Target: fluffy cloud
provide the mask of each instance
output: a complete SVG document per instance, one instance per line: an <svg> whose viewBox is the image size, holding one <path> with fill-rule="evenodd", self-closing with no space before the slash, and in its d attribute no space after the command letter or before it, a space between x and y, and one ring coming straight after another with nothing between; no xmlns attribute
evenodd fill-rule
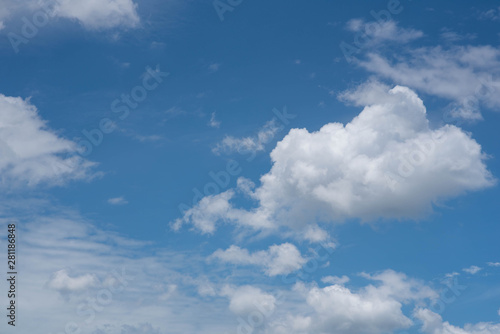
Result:
<svg viewBox="0 0 500 334"><path fill-rule="evenodd" d="M391 89L377 82L370 82L353 91L344 93L342 97L364 107L363 111L348 124L332 123L324 125L319 131L310 132L305 129L292 129L277 145L271 154L272 169L261 177L261 185L250 195L259 205L251 210L236 209L230 202L237 194L233 190L203 199L174 224L177 228L184 223L190 223L202 231L212 233L217 228L217 222L229 222L251 227L255 229L274 228L285 225L299 231L305 236L310 229L320 231L315 222L340 222L349 218L371 221L381 218L394 219L417 219L431 212L434 204L470 191L477 191L494 185L495 181L484 163L486 157L478 143L467 133L455 126L448 125L435 129L431 128L426 117L426 109L421 99L409 88L398 86Z"/></svg>
<svg viewBox="0 0 500 334"><path fill-rule="evenodd" d="M223 288L222 295L227 296L230 300L229 308L231 312L241 316L248 315L255 311L260 312L264 309L267 312L272 313L276 306L276 298L273 296L262 291L261 289L250 286L244 286L236 288L227 286Z"/></svg>
<svg viewBox="0 0 500 334"><path fill-rule="evenodd" d="M234 208L229 202L235 195L235 191L229 190L218 195L206 196L196 205L185 212L182 218L177 219L171 223L171 227L175 230L179 230L184 224L193 224L193 226L204 234L211 234L215 232L218 222L227 222L244 225L256 229L268 229L273 227L271 222L267 218L266 214L261 212L250 212L242 209Z"/></svg>
<svg viewBox="0 0 500 334"><path fill-rule="evenodd" d="M53 289L58 290L62 292L67 291L73 291L84 290L88 288L93 287L97 285L98 281L95 275L87 274L81 276L75 277L69 277L67 270L61 270L56 272L48 282L48 286Z"/></svg>
<svg viewBox="0 0 500 334"><path fill-rule="evenodd" d="M303 258L299 250L293 245L289 243L283 243L285 244L271 246L267 251L259 251L252 254L247 250L234 245L226 250L217 250L211 257L227 263L246 265L255 265L264 267L266 275L273 276L287 274L299 269L308 261L304 258Z"/></svg>
<svg viewBox="0 0 500 334"><path fill-rule="evenodd" d="M319 321L313 321L315 329L323 333L383 333L392 331L398 329L408 328L412 324L411 320L404 316L401 310L401 303L393 299L385 300L375 296L363 295L353 293L348 289L339 285L334 285L322 289L314 288L308 292L307 303L313 307L317 314Z"/></svg>
<svg viewBox="0 0 500 334"><path fill-rule="evenodd" d="M59 185L73 179L84 179L89 177L89 170L94 164L75 155L69 157L70 153L75 153L77 149L75 143L60 137L53 131L48 128L46 122L39 117L36 107L29 102L18 97L8 97L0 94L0 152L0 166L1 184L6 185L25 185L32 186L42 183Z"/></svg>
<svg viewBox="0 0 500 334"><path fill-rule="evenodd" d="M496 334L500 333L500 324L488 323L467 324L462 328L451 325L449 322L443 322L441 316L427 309L419 309L415 311L414 317L422 321L422 332L430 334Z"/></svg>
<svg viewBox="0 0 500 334"><path fill-rule="evenodd" d="M432 300L438 298L438 295L435 291L418 280L407 277L405 274L396 272L392 270L387 270L375 275L370 275L363 273L362 276L373 281L377 281L383 283L377 287L369 286L364 289L372 295L377 295L383 298L394 298L400 301L407 302L414 300L421 300L428 299Z"/></svg>
<svg viewBox="0 0 500 334"><path fill-rule="evenodd" d="M342 285L349 282L350 280L350 278L344 275L345 276L340 277L334 276L327 276L322 278L321 281L324 283L340 285Z"/></svg>
<svg viewBox="0 0 500 334"><path fill-rule="evenodd" d="M452 116L472 120L481 119L480 107L496 108L500 107L500 83L497 79L500 74L500 49L489 46L454 46L448 49L440 47L425 47L412 50L406 55L398 55L397 59L391 60L379 54L373 53L369 54L366 60L360 61L360 65L369 71L400 84L429 94L448 99L453 101L450 111Z"/></svg>
<svg viewBox="0 0 500 334"><path fill-rule="evenodd" d="M309 212L305 219L322 212L326 219L360 218L364 220L373 220L379 217L394 218L417 218L421 213L431 211L431 204L442 198L454 197L467 190L476 190L492 185L491 176L483 162L485 158L480 146L466 133L454 126L446 126L433 130L429 127L424 104L414 92L405 87L398 86L392 89L372 83L343 96L365 107L361 113L348 124L331 123L312 133L304 129L292 129L271 153L273 164L272 170L261 178L262 186L255 192L262 206L288 218Z"/></svg>
<svg viewBox="0 0 500 334"><path fill-rule="evenodd" d="M288 333L336 333L343 334L366 333L387 333L410 327L413 323L402 311L403 304L419 303L427 299L433 299L437 297L437 293L419 281L408 278L403 274L389 270L373 276L365 275L368 279L378 282L374 285L370 284L358 291L353 291L342 285L337 284L321 288L315 286L309 287L300 284L295 288L304 295L306 303L313 311L306 314L289 315L286 327Z"/></svg>

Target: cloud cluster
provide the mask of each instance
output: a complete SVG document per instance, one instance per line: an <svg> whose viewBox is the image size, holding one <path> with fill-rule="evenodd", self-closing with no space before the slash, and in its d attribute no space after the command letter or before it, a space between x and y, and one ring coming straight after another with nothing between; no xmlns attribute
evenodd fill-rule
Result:
<svg viewBox="0 0 500 334"><path fill-rule="evenodd" d="M388 270L376 275L365 275L366 278L377 283L368 285L357 291L352 290L342 285L336 284L321 288L313 285L309 287L299 283L295 289L304 296L308 308L304 308L303 314L288 314L287 321L282 321L283 326L279 332L298 333L335 333L344 334L367 333L389 333L397 330L409 328L414 322L404 314L402 308L404 304L417 303L437 298L437 293L426 285L403 274Z"/></svg>
<svg viewBox="0 0 500 334"><path fill-rule="evenodd" d="M233 332L239 328L251 329L248 324L257 322L266 333L277 334L333 333L342 334L369 333L373 334L397 331L415 325L407 311L416 307L423 310L439 298L439 294L423 282L391 270L373 274L361 274L369 283L357 288L346 285L348 277L329 277L324 280L329 286L319 287L314 283L299 283L289 289L266 286L234 285L226 280L213 284L203 275L190 280L185 277L206 272L206 265L199 266L204 259L188 254L163 252L158 256L144 256L144 252L149 252L144 243L118 237L110 232L98 229L76 217L37 217L33 222L22 224L22 246L25 260L22 268L26 282L23 286L24 293L19 297L28 321L19 324L23 332L43 331L48 332L63 331L66 324L76 318L83 333L163 333L169 330L185 333L193 333L201 329L208 334ZM452 326L430 311L418 311L413 315L424 322L423 330L429 334L498 334L498 324L481 323L460 328ZM265 255L278 259L283 254L293 254L294 247L286 244L268 248L265 253L250 253L240 249L233 253L228 250L219 252L228 259L259 260ZM75 317L75 311L87 315L91 307L98 307L99 311L90 323L85 323L86 317ZM78 274L62 268L69 265L78 268ZM193 296L190 285L198 287L198 296ZM0 237L5 237L6 229L0 229ZM61 298L54 290L62 293L68 298ZM4 289L7 282L0 282L0 288ZM131 314L125 321L122 314ZM277 259L277 263L291 263ZM111 299L104 298L111 293Z"/></svg>
<svg viewBox="0 0 500 334"><path fill-rule="evenodd" d="M224 317L234 318L227 306L226 298L207 301L193 293L184 278L187 274L197 277L201 276L206 268L205 260L194 252L186 253L154 249L145 242L118 236L114 232L97 228L75 213L57 211L51 217L35 215L18 222L18 246L23 252L23 261L19 263L19 271L23 273L22 293L16 296L25 320L15 324L21 333L54 333L65 332L66 327L83 334L164 333L171 331L179 333L196 333L202 327L204 333L214 334L229 332L235 325ZM7 221L0 219L0 238L7 238ZM208 308L216 310L217 317L203 317ZM8 291L7 280L1 280L0 289ZM7 332L7 321L0 325L1 333Z"/></svg>
<svg viewBox="0 0 500 334"><path fill-rule="evenodd" d="M462 328L452 325L448 322L443 322L442 317L439 315L427 309L419 309L415 311L414 316L422 322L422 332L429 334L495 334L500 333L500 324L490 323L467 324Z"/></svg>
<svg viewBox="0 0 500 334"><path fill-rule="evenodd" d="M1 185L33 186L43 183L53 185L59 185L71 180L88 178L90 169L94 164L76 155L70 156L71 153L76 153L77 149L76 144L59 136L47 126L46 122L41 119L36 108L28 100L24 100L18 97L8 97L0 94L0 153L0 181Z"/></svg>
<svg viewBox="0 0 500 334"><path fill-rule="evenodd" d="M340 222L352 218L370 221L382 218L393 219L417 219L432 211L432 206L444 200L458 196L468 191L475 191L495 185L495 181L484 163L486 157L479 144L460 128L448 125L432 130L426 116L426 109L421 99L409 88L398 86L391 89L377 82L370 82L344 94L342 98L364 107L361 113L347 124L329 123L314 133L304 129L292 129L277 145L271 154L272 169L261 177L261 185L249 194L259 204L250 210L235 208L231 202L237 193L233 189L218 195L206 197L176 222L175 227L189 222L203 232L214 232L219 222L228 222L259 229L286 226L301 232L311 240L327 237L317 226L317 222Z"/></svg>
<svg viewBox="0 0 500 334"><path fill-rule="evenodd" d="M451 116L471 120L481 119L480 107L484 106L493 109L500 107L500 82L497 78L500 74L500 49L490 46L453 46L449 48L437 47L424 47L410 50L407 54L401 54L393 59L377 53L370 53L365 60L360 61L359 65L371 72L385 78L390 79L397 83L428 94L452 100L451 111Z"/></svg>
<svg viewBox="0 0 500 334"><path fill-rule="evenodd" d="M287 274L300 269L307 261L301 254L299 250L293 245L289 243L283 243L285 244L271 246L268 250L255 252L251 254L247 249L243 249L237 246L233 245L226 250L217 250L211 257L219 260L225 263L245 265L254 265L263 267L265 272L269 276L273 276Z"/></svg>

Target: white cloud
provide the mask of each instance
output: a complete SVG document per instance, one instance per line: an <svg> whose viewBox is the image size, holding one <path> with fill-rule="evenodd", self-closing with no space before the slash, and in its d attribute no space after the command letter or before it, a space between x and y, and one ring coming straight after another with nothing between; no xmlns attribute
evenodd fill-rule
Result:
<svg viewBox="0 0 500 334"><path fill-rule="evenodd" d="M50 288L64 292L65 291L75 291L84 290L91 287L94 287L99 283L95 275L89 274L81 275L83 276L71 277L69 276L67 271L63 269L55 272L47 284Z"/></svg>
<svg viewBox="0 0 500 334"><path fill-rule="evenodd" d="M349 289L339 285L334 285L322 289L314 288L308 292L307 303L312 306L318 315L319 321L313 321L313 328L324 333L381 333L390 332L394 330L407 328L412 324L411 320L404 316L401 310L401 303L393 299L385 300L376 296L352 293Z"/></svg>
<svg viewBox="0 0 500 334"><path fill-rule="evenodd" d="M199 280L196 282L198 294L201 296L216 296L217 293L215 288L214 285L207 280Z"/></svg>
<svg viewBox="0 0 500 334"><path fill-rule="evenodd" d="M438 294L421 282L408 278L403 274L388 270L376 275L364 275L368 279L378 282L375 286L371 284L355 292L342 285L337 284L321 288L315 286L307 287L302 284L296 285L296 290L304 294L308 306L312 308L312 312L307 309L303 309L304 314L291 314L288 318L299 320L300 326L295 326L293 321L288 321L288 330L282 333L334 333L339 334L374 333L387 333L402 329L408 328L413 324L411 320L403 314L402 308L404 304L419 303L425 300L437 298Z"/></svg>
<svg viewBox="0 0 500 334"><path fill-rule="evenodd" d="M214 153L219 154L224 153L229 154L235 152L241 153L245 153L249 152L253 153L265 150L265 144L269 143L276 135L280 128L276 124L276 120L274 119L265 124L258 132L255 136L241 138L237 138L230 136L226 136L213 150Z"/></svg>
<svg viewBox="0 0 500 334"><path fill-rule="evenodd" d="M482 12L479 14L479 18L485 20L489 20L496 21L500 20L500 7L497 7L484 12Z"/></svg>
<svg viewBox="0 0 500 334"><path fill-rule="evenodd" d="M283 243L285 244L271 246L268 250L260 251L250 254L247 249L243 249L237 246L233 245L226 250L218 250L212 254L211 258L215 258L223 262L227 263L245 265L254 265L263 267L267 275L272 276L287 274L300 269L307 261L301 254L299 250L293 245L289 243Z"/></svg>
<svg viewBox="0 0 500 334"><path fill-rule="evenodd" d="M362 112L348 124L332 123L324 125L319 131L310 132L305 129L292 129L277 145L271 154L273 166L269 172L261 177L261 184L251 196L260 204L252 210L237 209L229 202L236 195L233 190L214 196L206 197L179 219L174 226L190 223L205 233L214 233L218 222L229 222L258 229L279 227L284 225L299 231L315 226L315 222L341 222L348 218L356 218L366 221L382 218L393 219L417 219L431 212L434 204L470 191L476 191L492 186L496 182L484 163L486 157L479 144L460 128L450 125L431 130L422 100L409 88L398 86L391 89L374 81L342 95L357 105L365 106Z"/></svg>
<svg viewBox="0 0 500 334"><path fill-rule="evenodd" d="M165 114L167 114L168 118L175 118L175 117L188 114L186 111L181 108L177 106L174 106L165 111Z"/></svg>
<svg viewBox="0 0 500 334"><path fill-rule="evenodd" d="M433 95L448 99L453 101L451 115L455 117L471 120L481 119L480 109L481 105L494 109L500 107L500 82L496 79L500 74L500 50L491 46L453 46L446 50L441 47L425 47L412 50L406 55L400 55L393 61L378 54L373 53L369 54L367 59L359 62L361 66L378 75L392 80L396 83Z"/></svg>
<svg viewBox="0 0 500 334"><path fill-rule="evenodd" d="M12 17L13 13L17 12L24 7L28 9L33 9L34 3L34 1L27 0L27 1L21 3L20 1L12 0L0 0L0 22L5 23L5 21L7 21Z"/></svg>
<svg viewBox="0 0 500 334"><path fill-rule="evenodd" d="M408 278L405 274L396 272L392 270L387 270L374 275L363 273L362 276L370 280L382 282L382 284L375 288L368 286L365 291L385 297L390 297L405 302L413 300L435 299L440 296L432 289L417 279Z"/></svg>
<svg viewBox="0 0 500 334"><path fill-rule="evenodd" d="M451 43L462 40L467 39L471 40L476 38L477 36L474 34L470 34L470 33L463 35L458 34L458 33L448 28L442 28L441 31L440 37L444 40Z"/></svg>
<svg viewBox="0 0 500 334"><path fill-rule="evenodd" d="M340 277L334 276L328 276L321 278L321 281L324 283L332 284L337 285L343 285L349 282L350 280L350 278L344 275L345 276Z"/></svg>
<svg viewBox="0 0 500 334"><path fill-rule="evenodd" d="M243 316L248 315L255 311L259 312L259 315L264 309L267 312L272 313L276 306L276 298L273 296L262 291L261 289L250 286L244 286L236 288L227 286L223 288L222 295L229 297L230 301L229 307L230 311L238 315Z"/></svg>
<svg viewBox="0 0 500 334"><path fill-rule="evenodd" d="M123 205L128 204L128 201L123 197L115 197L117 198L112 198L108 199L107 203L114 205Z"/></svg>
<svg viewBox="0 0 500 334"><path fill-rule="evenodd" d="M166 287L166 291L157 297L161 301L165 301L171 299L176 292L178 288L179 287L175 284L168 284Z"/></svg>
<svg viewBox="0 0 500 334"><path fill-rule="evenodd" d="M273 224L268 219L267 215L261 211L250 212L242 209L234 208L229 202L235 195L235 190L229 190L218 195L206 196L190 209L185 212L182 218L177 219L171 223L172 230L179 230L185 224L192 224L197 229L204 234L213 234L217 228L217 223L221 222L239 224L247 226L256 229L268 229L273 228Z"/></svg>
<svg viewBox="0 0 500 334"><path fill-rule="evenodd" d="M472 266L471 267L462 269L463 271L473 275L477 273L483 269L477 266L474 265Z"/></svg>
<svg viewBox="0 0 500 334"><path fill-rule="evenodd" d="M500 333L500 324L488 323L467 324L462 328L451 325L449 322L443 322L442 317L439 315L427 309L416 309L414 316L423 322L422 327L422 332L430 334L496 334Z"/></svg>
<svg viewBox="0 0 500 334"><path fill-rule="evenodd" d="M135 27L139 24L140 20L136 10L137 6L132 0L54 0L54 14L60 17L76 20L87 28L94 29L105 29L117 27Z"/></svg>
<svg viewBox="0 0 500 334"><path fill-rule="evenodd" d="M0 2L2 6L0 10L0 21L10 19L14 17L19 17L27 12L33 13L41 11L52 17L64 18L74 20L78 22L88 29L107 29L121 27L131 28L139 26L140 20L137 11L137 4L130 0L51 0L43 1L44 6L41 7L42 1L29 0L21 2L8 0L4 0Z"/></svg>
<svg viewBox="0 0 500 334"><path fill-rule="evenodd" d="M0 153L0 166L1 184L19 186L34 186L42 183L52 185L61 185L70 180L90 178L89 171L94 164L76 155L77 148L76 144L59 136L47 126L47 123L38 116L37 108L28 101L17 97L8 97L0 94Z"/></svg>
<svg viewBox="0 0 500 334"><path fill-rule="evenodd" d="M367 46L373 46L384 41L390 41L400 43L406 43L419 38L423 36L422 31L402 28L397 26L396 22L391 20L387 21L379 22L374 21L370 22L366 22L360 19L353 19L348 21L346 26L349 31L363 34L361 41Z"/></svg>
<svg viewBox="0 0 500 334"><path fill-rule="evenodd" d="M18 270L23 273L22 292L15 302L22 306L24 321L15 324L20 333L64 333L66 324L75 321L80 327L81 333L121 334L126 333L165 333L171 331L178 333L195 333L203 323L203 332L209 334L227 333L232 329L234 317L227 309L227 302L224 298L205 300L194 296L184 280L186 274L196 277L205 276L206 260L195 252L172 251L150 247L148 243L118 236L113 232L97 228L84 219L68 211L54 213L52 217L40 216L30 211L29 217L18 220L19 246L23 253L23 260ZM6 238L8 221L0 219L0 238ZM1 280L0 287L3 291L8 291L7 280ZM57 211L54 205L43 205L43 210ZM4 334L8 326L6 322L0 325L0 331ZM215 312L203 318L209 308ZM151 323L152 327L138 325L145 322ZM90 318L93 309L96 317Z"/></svg>
<svg viewBox="0 0 500 334"><path fill-rule="evenodd" d="M449 279L460 275L458 272L451 272L453 273L448 273L444 275L444 277Z"/></svg>
<svg viewBox="0 0 500 334"><path fill-rule="evenodd" d="M488 266L496 267L500 267L500 262L488 262L488 264L487 262Z"/></svg>
<svg viewBox="0 0 500 334"><path fill-rule="evenodd" d="M221 122L217 120L216 119L216 112L212 112L210 120L208 124L210 127L216 128L219 128L221 124Z"/></svg>

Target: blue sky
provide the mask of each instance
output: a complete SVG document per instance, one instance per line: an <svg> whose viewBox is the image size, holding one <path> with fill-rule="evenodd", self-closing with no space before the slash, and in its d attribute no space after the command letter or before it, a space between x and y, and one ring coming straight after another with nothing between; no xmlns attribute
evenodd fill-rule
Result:
<svg viewBox="0 0 500 334"><path fill-rule="evenodd" d="M497 139L500 111L500 9L497 2L439 1L236 1L71 0L23 1L4 0L0 4L0 168L2 245L10 222L18 222L19 272L18 321L15 329L2 321L2 332L87 333L92 334L241 333L354 334L371 333L500 334L500 253L497 203L500 147Z"/></svg>

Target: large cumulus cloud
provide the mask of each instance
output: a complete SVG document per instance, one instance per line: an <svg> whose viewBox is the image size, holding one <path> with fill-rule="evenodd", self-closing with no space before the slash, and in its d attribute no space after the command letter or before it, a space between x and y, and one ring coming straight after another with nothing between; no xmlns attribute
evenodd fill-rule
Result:
<svg viewBox="0 0 500 334"><path fill-rule="evenodd" d="M215 215L204 215L202 207L195 206L174 224L177 228L184 223L195 223L196 227L203 231L200 220L192 221L195 215L202 217L212 233L218 222L230 222L259 229L285 226L304 231L303 236L312 240L326 237L317 227L317 222L341 222L347 219L359 219L363 221L372 221L380 218L395 219L417 219L431 212L434 204L470 191L476 191L493 185L495 181L485 165L486 156L481 147L467 132L453 125L447 125L434 129L429 125L423 101L409 88L398 86L391 89L377 82L370 82L343 94L342 98L365 108L349 124L333 123L326 124L319 131L311 132L306 129L292 129L277 145L271 154L272 169L262 176L260 186L254 190L248 187L241 188L259 204L252 211L235 208L230 202L237 192L231 190L222 194L205 198L199 203L216 202L225 209Z"/></svg>

